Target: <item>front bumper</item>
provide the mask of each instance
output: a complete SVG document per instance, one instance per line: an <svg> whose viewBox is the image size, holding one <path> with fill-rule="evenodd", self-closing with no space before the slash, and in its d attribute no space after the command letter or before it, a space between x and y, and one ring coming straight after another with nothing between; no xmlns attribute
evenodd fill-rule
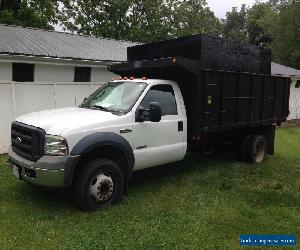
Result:
<svg viewBox="0 0 300 250"><path fill-rule="evenodd" d="M15 153L10 146L8 153L9 157L11 163L19 168L20 178L25 181L35 185L50 187L66 187L71 185L75 168L78 160L80 156L50 156L46 155L40 158L38 161L34 162L25 159Z"/></svg>

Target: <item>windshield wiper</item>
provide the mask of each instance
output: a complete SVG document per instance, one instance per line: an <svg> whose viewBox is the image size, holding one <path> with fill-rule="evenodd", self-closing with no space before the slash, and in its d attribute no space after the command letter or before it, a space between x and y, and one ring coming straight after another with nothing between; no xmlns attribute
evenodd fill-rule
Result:
<svg viewBox="0 0 300 250"><path fill-rule="evenodd" d="M100 110L108 112L112 112L113 111L105 107L98 105L94 105L92 106L91 107L91 108L95 108Z"/></svg>
<svg viewBox="0 0 300 250"><path fill-rule="evenodd" d="M80 104L79 107L83 108L87 108L88 106L85 104Z"/></svg>
<svg viewBox="0 0 300 250"><path fill-rule="evenodd" d="M83 105L85 106L81 105L81 107L86 108L98 109L103 111L108 112L115 114L116 113L120 114L124 114L125 112L121 110L114 109L110 109L102 106L100 105L92 105L94 106Z"/></svg>

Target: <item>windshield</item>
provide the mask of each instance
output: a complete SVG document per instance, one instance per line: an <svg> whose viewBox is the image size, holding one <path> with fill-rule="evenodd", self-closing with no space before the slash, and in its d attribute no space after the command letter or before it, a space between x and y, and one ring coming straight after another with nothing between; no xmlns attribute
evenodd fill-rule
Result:
<svg viewBox="0 0 300 250"><path fill-rule="evenodd" d="M142 82L126 81L122 81L120 82L110 82L101 87L97 90L84 101L81 105L81 107L88 108L92 108L99 109L110 112L118 112L125 113L129 111L133 106L145 88L146 84Z"/></svg>

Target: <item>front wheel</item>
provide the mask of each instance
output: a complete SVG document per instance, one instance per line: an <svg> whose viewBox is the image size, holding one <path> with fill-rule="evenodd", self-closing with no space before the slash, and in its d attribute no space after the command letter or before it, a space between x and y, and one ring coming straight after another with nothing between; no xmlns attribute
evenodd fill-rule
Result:
<svg viewBox="0 0 300 250"><path fill-rule="evenodd" d="M120 201L122 198L124 183L124 178L121 170L119 166L114 162L108 159L95 159L88 162L77 171L74 181L73 187L73 191L75 200L78 205L82 210L86 210L93 211L98 209L107 207Z"/></svg>

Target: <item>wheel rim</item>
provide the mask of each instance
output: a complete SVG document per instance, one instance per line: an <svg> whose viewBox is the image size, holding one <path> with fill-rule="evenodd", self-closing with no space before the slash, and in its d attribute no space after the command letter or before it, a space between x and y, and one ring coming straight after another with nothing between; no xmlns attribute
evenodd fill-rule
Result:
<svg viewBox="0 0 300 250"><path fill-rule="evenodd" d="M265 153L265 147L263 142L261 142L257 144L255 148L254 156L255 162L257 162L258 163L263 161Z"/></svg>
<svg viewBox="0 0 300 250"><path fill-rule="evenodd" d="M103 202L108 200L110 199L112 195L114 190L114 186L112 177L109 174L105 173L101 173L91 179L90 190L89 188L91 198L95 201L99 203L99 202Z"/></svg>

